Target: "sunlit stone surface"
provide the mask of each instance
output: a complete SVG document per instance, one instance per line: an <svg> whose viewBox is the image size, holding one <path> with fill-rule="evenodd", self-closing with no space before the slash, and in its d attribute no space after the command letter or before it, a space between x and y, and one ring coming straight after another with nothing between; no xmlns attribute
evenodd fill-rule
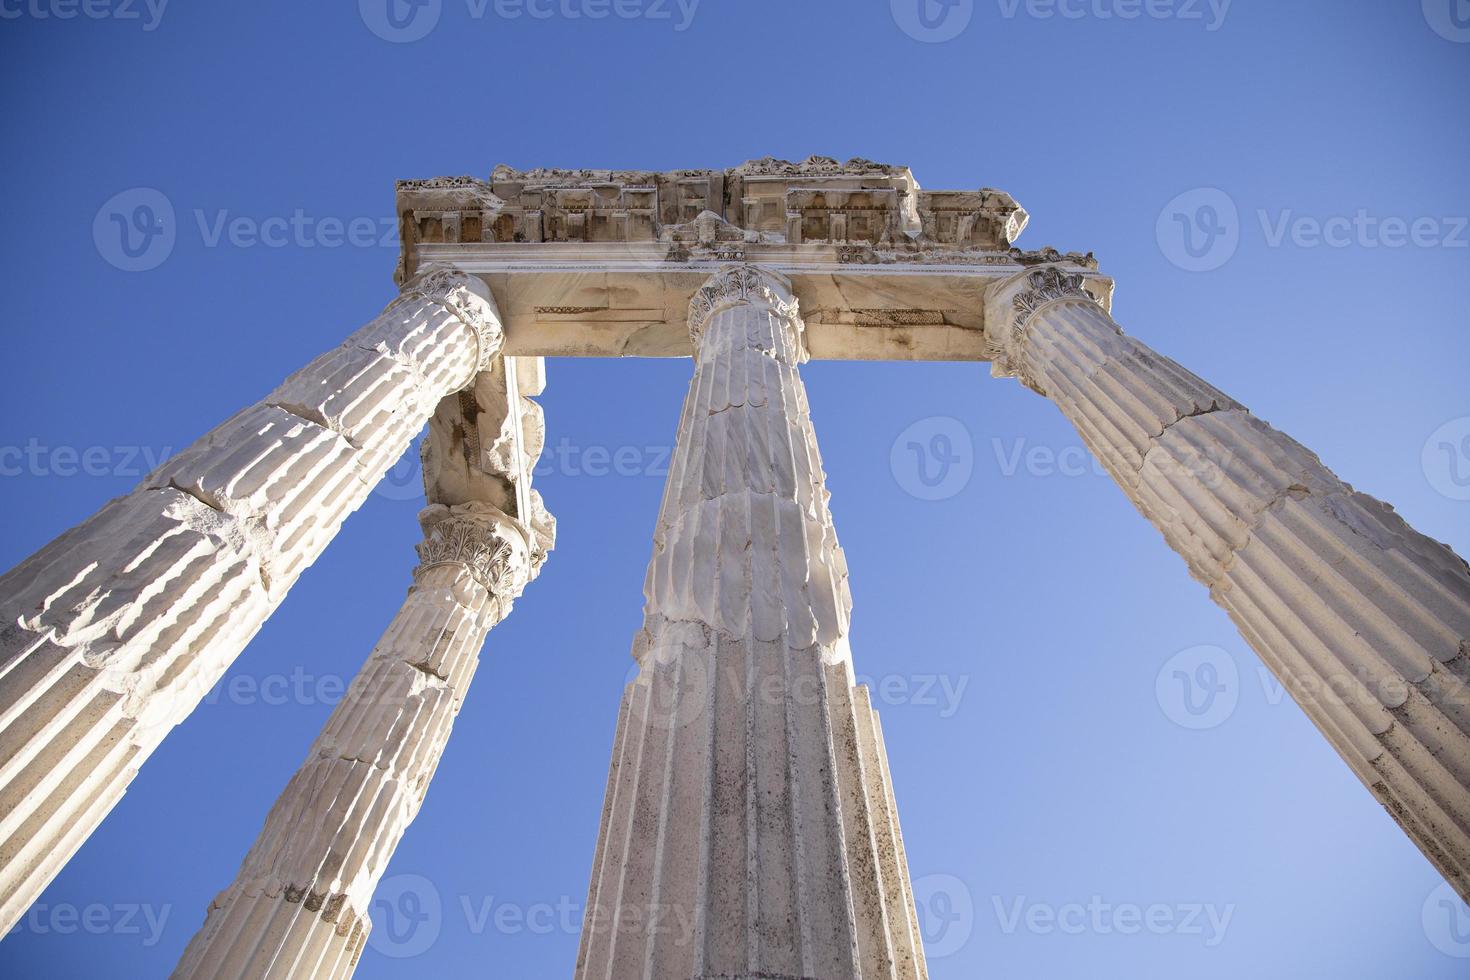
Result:
<svg viewBox="0 0 1470 980"><path fill-rule="evenodd" d="M545 356L693 357L695 370L655 539L636 677L623 696L576 973L582 979L922 978L926 971L882 735L864 689L852 684L845 563L835 537L799 365L808 359L983 361L1053 401L1361 779L1462 896L1470 897L1470 570L1461 558L1341 481L1312 454L1185 369L1124 335L1111 317L1113 284L1089 254L1015 248L1027 212L1001 190L924 191L906 167L816 157L797 163L765 158L723 171L514 170L398 183L402 296L378 319L0 579L0 927L12 925L103 818L164 735L186 717L425 423L426 548L412 591L184 957L180 977L348 977L362 948L372 890L419 804L484 639L550 548L551 522L529 482L546 433L538 406Z"/></svg>

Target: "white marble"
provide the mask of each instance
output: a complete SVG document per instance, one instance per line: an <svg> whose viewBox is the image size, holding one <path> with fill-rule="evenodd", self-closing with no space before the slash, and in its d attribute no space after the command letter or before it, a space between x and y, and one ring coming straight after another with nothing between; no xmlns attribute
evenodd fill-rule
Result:
<svg viewBox="0 0 1470 980"><path fill-rule="evenodd" d="M499 351L503 336L489 292L477 279L455 272L437 272L415 279L381 316L295 374L258 404L229 419L154 472L137 487L0 578L0 822L0 930L12 925L117 802L139 768L171 728L187 717L387 470L400 458L445 395L468 386Z"/></svg>
<svg viewBox="0 0 1470 980"><path fill-rule="evenodd" d="M804 360L798 307L782 277L747 265L721 269L695 296L689 312L696 365L655 535L655 547L647 578L645 624L633 647L641 669L624 694L576 973L579 980L718 977L921 978L927 974L878 724L865 689L854 685L848 638L850 603L845 559L837 542L799 362Z"/></svg>
<svg viewBox="0 0 1470 980"><path fill-rule="evenodd" d="M179 980L344 980L352 975L371 928L368 912L372 896L399 841L418 812L446 745L488 632L510 612L511 604L539 568L535 533L486 503L452 508L434 504L421 515L426 535L410 593L269 815L232 884L213 901L205 924L186 950L173 976Z"/></svg>
<svg viewBox="0 0 1470 980"><path fill-rule="evenodd" d="M1315 455L1188 371L1125 334L1071 272L1050 268L1025 273L992 288L987 316L995 373L1014 377L1054 401L1146 518L1155 525L1355 773L1462 896L1470 899L1470 584L1470 567L1447 547L1416 532L1387 505L1344 484Z"/></svg>

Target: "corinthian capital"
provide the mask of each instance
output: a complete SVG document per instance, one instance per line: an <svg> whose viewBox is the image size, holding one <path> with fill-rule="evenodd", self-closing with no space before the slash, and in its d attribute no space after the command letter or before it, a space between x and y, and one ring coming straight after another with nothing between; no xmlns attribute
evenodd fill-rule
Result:
<svg viewBox="0 0 1470 980"><path fill-rule="evenodd" d="M792 293L789 281L775 272L752 265L730 265L722 268L696 292L690 302L689 325L691 339L697 349L709 318L716 312L727 307L746 303L766 306L776 315L799 325L799 303Z"/></svg>
<svg viewBox="0 0 1470 980"><path fill-rule="evenodd" d="M450 565L462 566L497 600L512 600L520 595L536 569L530 537L520 524L489 504L472 503L451 508L433 504L419 515L426 539L416 546L420 561L416 575L435 567Z"/></svg>
<svg viewBox="0 0 1470 980"><path fill-rule="evenodd" d="M499 314L489 289L479 278L460 271L440 268L428 270L415 277L403 287L401 297L418 297L445 307L473 331L477 339L478 361L477 373L486 370L493 358L502 351L504 344L504 333Z"/></svg>
<svg viewBox="0 0 1470 980"><path fill-rule="evenodd" d="M999 282L991 288L986 304L985 344L992 363L992 373L997 376L1015 377L1034 390L1041 390L1028 368L1026 357L1027 325L1040 309L1055 302L1066 300L1094 303L1098 300L1085 288L1083 275L1053 265L1025 272Z"/></svg>

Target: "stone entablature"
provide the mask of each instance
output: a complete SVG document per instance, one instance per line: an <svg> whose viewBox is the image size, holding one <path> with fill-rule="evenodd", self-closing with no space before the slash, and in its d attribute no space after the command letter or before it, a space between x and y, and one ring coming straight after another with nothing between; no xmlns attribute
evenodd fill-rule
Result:
<svg viewBox="0 0 1470 980"><path fill-rule="evenodd" d="M1028 215L1009 194L994 189L923 191L907 167L813 156L799 164L766 157L729 170L517 170L498 166L488 179L453 177L398 182L397 195L404 243L398 278L441 266L480 277L497 299L506 331L505 353L513 357L578 356L688 357L692 353L685 315L696 290L719 268L730 263L758 264L788 278L802 306L808 352L813 359L988 360L995 348L986 338L984 293L995 283L1049 265L1082 277L1083 289L1108 308L1114 282L1100 273L1092 254L1014 247Z"/></svg>
<svg viewBox="0 0 1470 980"><path fill-rule="evenodd" d="M419 267L418 246L431 244L660 243L669 262L685 261L694 246L722 242L777 245L818 244L859 247L849 261L928 261L975 252L1008 254L1029 216L1010 195L998 190L922 191L909 169L856 158L845 162L814 156L798 164L766 157L729 170L518 170L499 165L487 180L467 176L400 181L396 193L403 244L398 278L403 281ZM743 256L723 254L719 261L742 261Z"/></svg>

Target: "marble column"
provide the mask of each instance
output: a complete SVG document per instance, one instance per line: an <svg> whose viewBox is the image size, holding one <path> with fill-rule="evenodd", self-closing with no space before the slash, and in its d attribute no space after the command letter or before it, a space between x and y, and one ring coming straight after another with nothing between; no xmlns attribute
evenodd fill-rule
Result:
<svg viewBox="0 0 1470 980"><path fill-rule="evenodd" d="M784 278L756 267L726 267L695 295L689 316L696 363L658 523L646 587L645 625L633 644L639 671L623 695L576 971L579 980L799 977L820 980L924 978L927 974L880 731L865 688L855 686L848 640L850 603L845 562L835 534L799 363L805 359L797 305Z"/></svg>
<svg viewBox="0 0 1470 980"><path fill-rule="evenodd" d="M1056 403L1141 512L1158 528L1338 752L1460 894L1470 899L1470 591L1470 568L1446 546L1417 533L1387 505L1344 484L1313 454L1183 368L1126 335L1085 289L1082 276L1050 267L1021 274L992 288L987 300L987 332L995 374L1013 376Z"/></svg>
<svg viewBox="0 0 1470 980"><path fill-rule="evenodd" d="M500 350L503 338L498 316L484 284L460 273L438 272L418 278L374 321L294 375L261 402L228 420L152 473L138 488L51 543L0 579L0 931L13 924L121 797L132 777L168 731L191 712L379 480L409 446L444 396L466 387Z"/></svg>
<svg viewBox="0 0 1470 980"><path fill-rule="evenodd" d="M544 558L528 529L487 504L432 506L421 515L426 532L410 593L269 815L232 884L213 901L204 925L187 948L173 976L179 980L342 980L352 975L370 930L369 903L395 848L418 811L443 752L488 632L503 619Z"/></svg>

